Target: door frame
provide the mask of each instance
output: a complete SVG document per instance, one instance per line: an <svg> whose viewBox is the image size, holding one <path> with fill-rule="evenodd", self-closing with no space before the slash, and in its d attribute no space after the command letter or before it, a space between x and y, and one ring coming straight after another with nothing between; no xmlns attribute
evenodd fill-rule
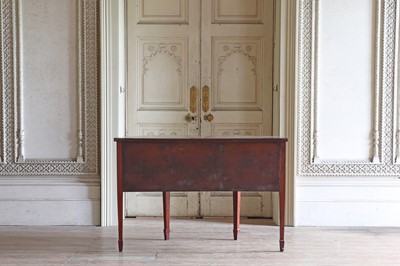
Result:
<svg viewBox="0 0 400 266"><path fill-rule="evenodd" d="M122 137L126 136L125 121L126 99L125 95L126 81L126 21L126 0L100 0L101 62L101 195L101 226L111 226L117 224L116 184L116 150L113 137ZM287 0L276 0L276 9L281 11L275 13L276 18L275 29L275 51L274 84L277 90L273 100L274 110L273 116L275 121L273 130L274 134L278 134L289 138L287 157L287 164L286 219L285 224L290 225L295 225L295 163L296 159L295 148L295 134L296 124L295 120L296 78L296 49L297 1ZM278 209L278 201L275 194L273 200L273 217L276 222L279 216Z"/></svg>

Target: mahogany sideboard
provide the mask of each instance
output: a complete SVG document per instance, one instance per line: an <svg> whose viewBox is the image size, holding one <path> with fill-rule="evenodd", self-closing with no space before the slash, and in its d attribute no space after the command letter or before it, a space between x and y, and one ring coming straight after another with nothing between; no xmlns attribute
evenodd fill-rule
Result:
<svg viewBox="0 0 400 266"><path fill-rule="evenodd" d="M236 240L239 232L240 216L240 191L279 191L280 223L280 251L284 251L284 226L285 202L285 170L286 138L266 137L136 137L133 138L115 138L117 145L117 186L118 208L118 241L119 251L123 251L123 192L149 192L156 191L163 192L164 232L164 239L169 240L170 206L170 192L183 191L233 191L234 240Z"/></svg>

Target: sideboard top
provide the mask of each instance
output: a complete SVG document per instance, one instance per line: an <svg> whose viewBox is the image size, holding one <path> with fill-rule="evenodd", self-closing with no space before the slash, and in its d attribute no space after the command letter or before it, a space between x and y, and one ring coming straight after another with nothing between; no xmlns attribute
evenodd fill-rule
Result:
<svg viewBox="0 0 400 266"><path fill-rule="evenodd" d="M287 142L289 139L285 138L270 136L203 136L199 137L195 136L156 136L158 137L152 136L139 136L137 137L115 138L114 137L114 141L119 142L157 142L159 141L164 142L168 141L175 142L187 142L185 141L194 142L276 142Z"/></svg>

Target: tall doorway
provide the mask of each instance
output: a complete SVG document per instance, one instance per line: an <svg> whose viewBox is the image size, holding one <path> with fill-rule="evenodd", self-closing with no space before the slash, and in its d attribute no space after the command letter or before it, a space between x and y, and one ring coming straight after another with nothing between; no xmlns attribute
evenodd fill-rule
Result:
<svg viewBox="0 0 400 266"><path fill-rule="evenodd" d="M127 50L128 54L127 73L128 80L127 97L127 136L177 136L272 135L273 102L274 38L274 0L127 0ZM232 214L232 206L231 193L211 192L180 192L171 194L171 214L175 216L226 216ZM128 216L153 216L162 214L162 206L161 193L127 193L126 211ZM242 216L272 217L271 193L247 192L242 194Z"/></svg>

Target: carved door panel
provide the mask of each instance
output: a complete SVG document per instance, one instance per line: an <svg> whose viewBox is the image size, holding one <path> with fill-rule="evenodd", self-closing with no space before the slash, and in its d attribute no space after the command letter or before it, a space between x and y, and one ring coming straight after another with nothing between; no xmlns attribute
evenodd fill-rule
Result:
<svg viewBox="0 0 400 266"><path fill-rule="evenodd" d="M260 135L272 135L272 96L273 78L274 4L274 0L202 0L202 6L201 83L203 97L202 102L201 116L203 120L201 128L201 135L247 135L251 136ZM201 214L207 216L232 215L232 193L214 193L201 193ZM271 216L271 193L242 193L242 215L249 216Z"/></svg>
<svg viewBox="0 0 400 266"><path fill-rule="evenodd" d="M127 135L204 135L272 135L272 88L273 66L273 0L128 0L128 74ZM171 215L190 216L209 216L232 215L232 193L173 193L171 197ZM129 215L162 215L161 193L128 193L127 211ZM249 216L271 216L271 193L242 193L242 214Z"/></svg>

